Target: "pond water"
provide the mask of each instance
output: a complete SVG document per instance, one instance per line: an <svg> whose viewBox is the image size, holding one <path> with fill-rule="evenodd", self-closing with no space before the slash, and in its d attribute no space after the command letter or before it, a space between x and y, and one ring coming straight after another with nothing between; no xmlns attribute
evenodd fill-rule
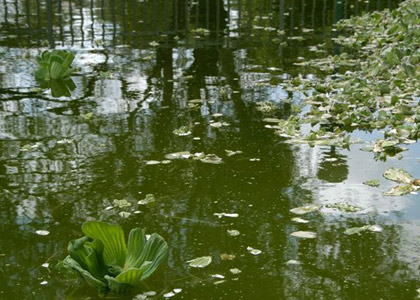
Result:
<svg viewBox="0 0 420 300"><path fill-rule="evenodd" d="M302 0L199 0L195 1L179 0L107 0L54 1L3 0L0 8L0 299L97 299L97 292L83 283L62 276L52 267L67 255L67 241L81 236L81 224L86 220L97 219L121 224L126 231L137 226L162 235L169 243L169 264L147 282L145 289L157 291L159 299L176 287L183 290L172 299L413 299L417 297L420 236L420 217L419 196L384 197L382 193L396 184L381 178L389 166L403 167L416 178L420 177L418 144L412 144L400 159L375 160L372 153L360 151L361 145L352 145L349 149L289 144L265 128L264 117L281 118L291 115L293 104L302 100L303 93L289 91L283 81L293 76L321 76L296 65L300 61L341 52L331 39L339 34L332 29L337 20L377 9L394 8L400 1ZM51 47L73 50L76 54L75 65L81 68L73 78L76 88L69 97L54 98L49 91L39 89L33 75L36 68L35 57ZM311 221L306 224L293 223L294 216L289 210L306 204L325 205L343 201L363 209L351 214L328 208L301 217ZM157 164L149 161L163 161L166 154L181 151L218 155L223 163L211 164L191 159L183 159ZM189 269L186 261L201 256L212 256L213 264L203 269ZM346 228L368 225L381 225L384 231L345 235ZM380 133L356 132L352 135L368 142L380 137ZM155 195L156 206L148 207L136 204L148 194ZM115 199L125 199L133 205L127 208L109 208ZM316 239L305 239L290 235L296 231L316 232ZM258 108L262 101L274 103L274 109L262 113ZM172 131L186 125L192 134L185 136L175 135ZM376 188L361 184L368 179L378 179L381 185ZM312 46L324 44L325 52L314 52ZM259 255L250 254L248 246L262 251ZM237 217L217 217L218 213L237 214ZM231 236L227 230L238 230L240 235ZM132 299L135 294L110 298ZM37 235L38 230L48 230L48 235ZM212 278L214 274L224 275L224 280ZM235 259L227 260L224 254L233 254ZM241 270L240 274L231 274L234 268Z"/></svg>

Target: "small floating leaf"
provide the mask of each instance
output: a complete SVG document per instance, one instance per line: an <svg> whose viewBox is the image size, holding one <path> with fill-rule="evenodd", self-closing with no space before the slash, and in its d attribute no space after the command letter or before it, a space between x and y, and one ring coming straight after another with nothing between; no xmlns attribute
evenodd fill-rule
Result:
<svg viewBox="0 0 420 300"><path fill-rule="evenodd" d="M375 179L371 179L373 180L368 180L363 182L364 185L367 185L373 187L379 187L380 183L379 185L379 180Z"/></svg>
<svg viewBox="0 0 420 300"><path fill-rule="evenodd" d="M200 159L200 161L204 163L215 164L219 164L223 163L222 159L216 155L214 154L207 154L206 156Z"/></svg>
<svg viewBox="0 0 420 300"><path fill-rule="evenodd" d="M296 208L290 209L290 212L294 214L301 215L309 213L316 211L318 211L320 208L320 206L316 205L307 205L305 206L298 207Z"/></svg>
<svg viewBox="0 0 420 300"><path fill-rule="evenodd" d="M220 258L225 261L230 260L234 260L236 256L232 254L230 254L224 253L220 255Z"/></svg>
<svg viewBox="0 0 420 300"><path fill-rule="evenodd" d="M344 233L345 234L347 235L360 234L365 231L378 232L382 232L383 230L383 228L381 226L377 225L364 225L366 226L359 227L355 227L346 229Z"/></svg>
<svg viewBox="0 0 420 300"><path fill-rule="evenodd" d="M211 277L214 278L223 279L226 277L220 274L212 274Z"/></svg>
<svg viewBox="0 0 420 300"><path fill-rule="evenodd" d="M233 229L234 230L227 230L227 231L229 235L234 237L235 236L241 235L239 234L241 233L237 230Z"/></svg>
<svg viewBox="0 0 420 300"><path fill-rule="evenodd" d="M317 234L315 232L307 231L298 231L291 233L291 235L296 237L303 238L312 239L317 237Z"/></svg>
<svg viewBox="0 0 420 300"><path fill-rule="evenodd" d="M247 247L248 252L251 254L256 256L257 255L261 254L262 252L261 250L250 247Z"/></svg>
<svg viewBox="0 0 420 300"><path fill-rule="evenodd" d="M121 208L132 206L130 205L132 204L125 199L123 199L119 200L115 199L113 201L114 206L118 206L116 207Z"/></svg>
<svg viewBox="0 0 420 300"><path fill-rule="evenodd" d="M37 229L36 234L43 236L49 235L50 232L46 230L38 230Z"/></svg>
<svg viewBox="0 0 420 300"><path fill-rule="evenodd" d="M154 165L161 164L161 162L159 161L153 160L149 160L151 161L146 161L146 165Z"/></svg>
<svg viewBox="0 0 420 300"><path fill-rule="evenodd" d="M217 216L219 218L225 217L236 218L239 216L237 213L214 213L214 216Z"/></svg>
<svg viewBox="0 0 420 300"><path fill-rule="evenodd" d="M326 207L340 210L346 212L357 212L361 210L362 208L360 207L351 205L345 202L336 202L338 203L330 204L326 205Z"/></svg>
<svg viewBox="0 0 420 300"><path fill-rule="evenodd" d="M301 264L299 261L295 260L289 260L285 263L288 265L297 265Z"/></svg>
<svg viewBox="0 0 420 300"><path fill-rule="evenodd" d="M182 126L179 128L174 130L173 133L174 134L180 136L187 136L191 134L191 132L188 126Z"/></svg>
<svg viewBox="0 0 420 300"><path fill-rule="evenodd" d="M195 259L187 261L188 264L189 262L189 267L198 268L203 268L211 264L212 260L212 257L210 256L205 256L203 257L195 258Z"/></svg>
<svg viewBox="0 0 420 300"><path fill-rule="evenodd" d="M138 204L141 205L150 205L156 202L156 200L153 194L147 194L145 198L145 199L138 201Z"/></svg>
<svg viewBox="0 0 420 300"><path fill-rule="evenodd" d="M411 185L397 186L396 186L392 188L388 191L383 194L386 196L400 196L408 194L414 191L414 189L412 185L410 184Z"/></svg>
<svg viewBox="0 0 420 300"><path fill-rule="evenodd" d="M242 271L239 269L237 268L233 268L229 270L231 273L236 275L241 273Z"/></svg>
<svg viewBox="0 0 420 300"><path fill-rule="evenodd" d="M298 217L297 217L290 219L294 222L304 224L309 223L309 221Z"/></svg>
<svg viewBox="0 0 420 300"><path fill-rule="evenodd" d="M178 152L167 154L166 153L165 158L169 160L182 159L187 159L191 158L191 153L187 151L181 151L183 152Z"/></svg>
<svg viewBox="0 0 420 300"><path fill-rule="evenodd" d="M398 183L401 183L410 184L414 179L408 172L404 170L405 169L390 167L392 168L387 169L383 175L386 179L394 181Z"/></svg>

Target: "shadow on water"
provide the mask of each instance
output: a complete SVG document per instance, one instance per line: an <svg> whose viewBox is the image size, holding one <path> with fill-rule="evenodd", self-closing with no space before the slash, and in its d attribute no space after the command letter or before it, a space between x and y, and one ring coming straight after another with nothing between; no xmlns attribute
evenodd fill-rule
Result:
<svg viewBox="0 0 420 300"><path fill-rule="evenodd" d="M403 246L412 225L396 223L380 213L359 214L348 218L336 213L311 215L309 224L297 225L291 221L290 209L308 203L323 203L323 187L348 181L351 168L348 152L328 147L315 149L282 143L264 128L263 117L287 117L291 112L291 105L302 98L301 93L288 91L282 84L282 79L304 72L293 64L299 60L322 55L308 50L309 46L324 43L327 54L338 50L332 42L332 25L340 19L372 10L396 7L399 1L387 1L209 0L190 1L182 0L133 1L129 0L52 1L4 0L0 5L0 234L0 299L79 299L87 296L96 297L96 292L77 282L61 276L51 267L57 260L64 257L67 241L80 236L80 225L89 218L121 223L125 229L140 226L160 233L170 244L169 266L152 280L148 288L164 293L174 288L182 288L181 299L408 299L415 297L417 270L411 262L413 248ZM72 78L76 87L69 90L41 91L33 78L34 60L45 48L70 48L77 53L76 65L83 71ZM165 154L179 151L220 155L224 164L212 165L191 160L173 161L169 164L145 165L148 160L163 160ZM343 234L345 228L376 222L384 227L384 233L350 237ZM210 254L214 260L208 268L199 271L187 269L186 260ZM107 210L114 199L127 199L132 205L129 218L122 218L116 208ZM289 235L296 230L316 231L318 236L315 240L300 240ZM151 208L139 207L136 202L150 193L156 196L158 206ZM256 109L256 102L271 101L277 106L274 111L265 114ZM188 126L192 132L191 136L179 137L172 132L182 126ZM210 275L218 273L226 276L226 281L216 285ZM217 218L214 213L239 213L239 218ZM262 255L253 256L247 252L247 246L261 249ZM235 254L235 260L223 261L219 256L224 253ZM237 237L228 236L227 229L238 229L241 234ZM209 126L211 122L224 122L230 125L220 128ZM49 236L37 236L34 231L42 229L50 231ZM243 272L235 276L230 270L237 267ZM300 265L286 264L291 259L301 261ZM243 152L231 157L226 150ZM40 266L49 261L50 269ZM302 35L303 40L290 38Z"/></svg>

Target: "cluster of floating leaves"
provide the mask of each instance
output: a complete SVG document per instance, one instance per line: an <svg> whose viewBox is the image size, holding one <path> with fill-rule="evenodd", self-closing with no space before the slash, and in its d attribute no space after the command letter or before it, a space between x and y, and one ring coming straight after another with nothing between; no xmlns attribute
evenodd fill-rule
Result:
<svg viewBox="0 0 420 300"><path fill-rule="evenodd" d="M419 103L420 69L420 53L418 49L420 38L418 31L420 24L420 1L409 0L403 2L397 10L376 12L338 22L338 29L344 31L347 35L338 37L335 41L344 47L342 54L303 62L298 65L319 69L328 75L324 78L318 79L297 77L289 80L290 85L308 90L306 99L301 105L301 113L280 122L276 125L268 125L277 130L278 134L291 140L316 145L335 145L345 147L351 142L349 135L354 129L369 130L384 130L384 138L376 142L370 149L381 158L388 153L393 155L405 149L398 145L412 143L420 137L420 109ZM309 124L313 130L308 134L304 135L299 132L302 124ZM265 112L271 109L262 104L260 110Z"/></svg>

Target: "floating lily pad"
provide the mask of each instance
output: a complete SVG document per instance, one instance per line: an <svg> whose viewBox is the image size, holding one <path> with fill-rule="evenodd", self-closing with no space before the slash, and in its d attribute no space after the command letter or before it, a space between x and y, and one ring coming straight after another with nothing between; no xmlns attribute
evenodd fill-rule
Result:
<svg viewBox="0 0 420 300"><path fill-rule="evenodd" d="M317 211L321 208L320 207L319 205L307 205L305 206L298 207L296 208L290 209L290 212L294 214L301 215Z"/></svg>
<svg viewBox="0 0 420 300"><path fill-rule="evenodd" d="M312 239L317 237L317 234L315 232L307 231L297 231L290 234L292 235L292 236L301 238Z"/></svg>
<svg viewBox="0 0 420 300"><path fill-rule="evenodd" d="M202 256L204 257L200 257L187 261L189 267L198 268L202 268L206 267L211 264L212 260L212 257L210 256Z"/></svg>

